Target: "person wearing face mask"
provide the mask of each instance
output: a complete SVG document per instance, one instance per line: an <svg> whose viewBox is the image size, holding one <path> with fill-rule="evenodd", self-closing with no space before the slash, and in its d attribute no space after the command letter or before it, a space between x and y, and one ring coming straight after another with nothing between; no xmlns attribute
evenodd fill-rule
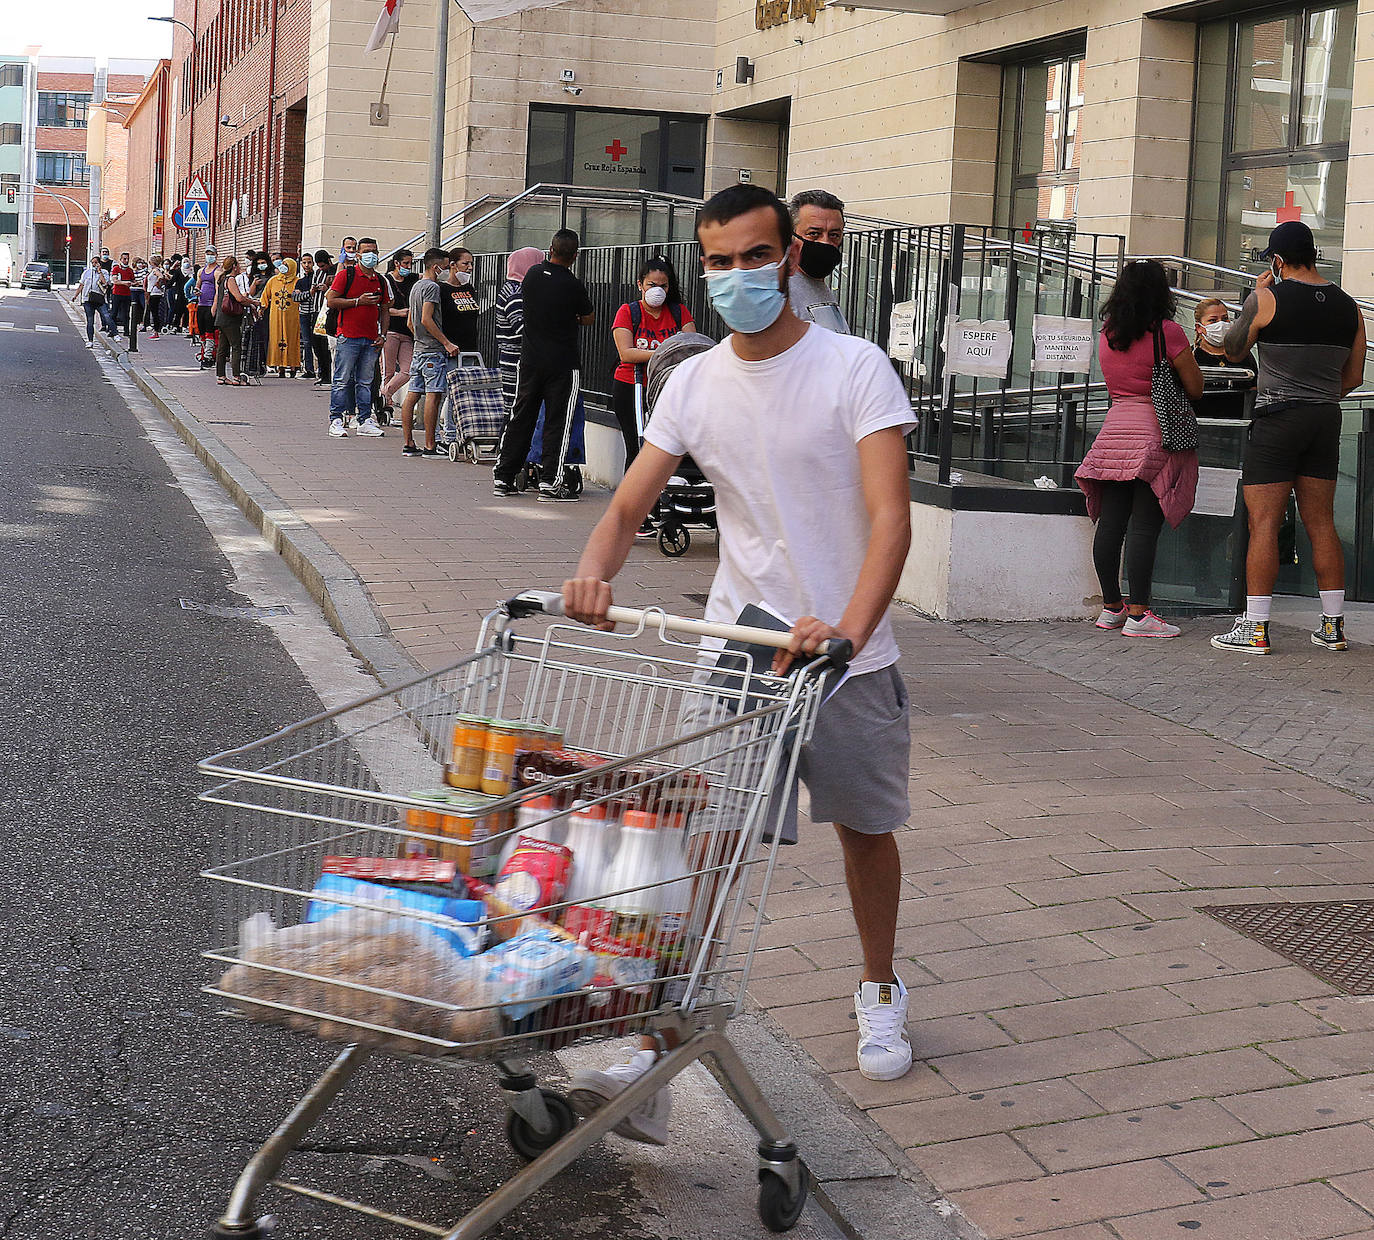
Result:
<svg viewBox="0 0 1374 1240"><path fill-rule="evenodd" d="M527 247L515 251L508 257L506 279L499 288L495 305L495 320L497 360L501 378L503 398L507 418L513 414L517 377L524 323L522 293L522 281L532 267L543 260L544 252L532 247Z"/></svg>
<svg viewBox="0 0 1374 1240"><path fill-rule="evenodd" d="M342 240L336 265L345 266L350 266L356 263L358 251L358 240L350 236Z"/></svg>
<svg viewBox="0 0 1374 1240"><path fill-rule="evenodd" d="M273 264L267 252L250 251L246 268L239 278L247 307L242 326L243 348L243 373L260 379L266 372L268 347L266 315L263 311L262 296L273 274Z"/></svg>
<svg viewBox="0 0 1374 1240"><path fill-rule="evenodd" d="M836 295L827 282L842 259L841 246L845 230L844 203L834 194L824 190L806 190L794 196L790 204L794 232L801 244L796 270L789 280L788 295L795 312L801 320L814 322L830 330L848 334L848 325L838 305Z"/></svg>
<svg viewBox="0 0 1374 1240"><path fill-rule="evenodd" d="M871 1080L891 1081L906 1075L913 1060L906 1025L907 990L894 971L894 939L903 878L894 832L909 819L909 707L888 611L910 544L909 482L905 435L915 425L910 402L884 351L857 337L829 332L796 316L785 291L801 249L786 205L762 187L742 184L719 192L701 208L697 227L709 299L732 333L717 346L681 361L658 394L640 454L616 492L562 592L568 618L605 628L613 594L609 583L623 565L638 529L685 455L690 454L716 490L721 558L706 608L707 620L734 624L749 605L767 604L792 621L790 649L775 656L778 673L831 638L853 645L849 674L819 708L813 737L799 756L813 821L836 823L862 950L863 969L855 995L858 1069ZM652 1068L659 1050L649 1041L626 1064L574 1075L568 1100L585 1116L611 1101ZM670 1101L664 1088L627 1116L615 1131L635 1141L665 1144Z"/></svg>
<svg viewBox="0 0 1374 1240"><path fill-rule="evenodd" d="M1200 366L1231 366L1257 370L1257 364L1253 352L1248 352L1240 362L1232 363L1226 357L1224 347L1225 336L1230 324L1230 316L1224 303L1218 299L1209 298L1201 301L1194 307L1195 337L1194 358Z"/></svg>
<svg viewBox="0 0 1374 1240"><path fill-rule="evenodd" d="M1246 563L1246 614L1237 618L1231 631L1211 638L1214 649L1268 656L1270 611L1279 562L1278 537L1290 496L1295 495L1299 516L1311 542L1313 567L1321 602L1321 616L1310 642L1327 650L1345 651L1343 551L1333 518L1342 429L1341 399L1361 384L1366 358L1366 334L1362 312L1352 298L1317 271L1318 254L1311 228L1299 221L1287 221L1272 230L1264 257L1271 262L1225 335L1224 348L1228 359L1237 364L1257 342L1260 347L1257 392L1243 461L1241 482L1249 535Z"/></svg>
<svg viewBox="0 0 1374 1240"><path fill-rule="evenodd" d="M640 415L637 411L636 388L643 384L645 367L660 343L683 331L695 331L695 324L690 311L682 302L678 280L671 261L660 255L649 258L641 267L638 278L639 299L620 307L613 322L613 338L619 357L612 384L612 408L621 430L625 449L625 470L629 469L639 451ZM653 537L657 531L652 518L646 518L639 532L640 537Z"/></svg>
<svg viewBox="0 0 1374 1240"><path fill-rule="evenodd" d="M315 276L311 290L310 312L312 324L310 340L315 354L317 375L316 386L330 386L332 381L332 364L336 345L337 311L326 307L327 294L340 268L329 251L320 248L314 253Z"/></svg>
<svg viewBox="0 0 1374 1240"><path fill-rule="evenodd" d="M196 330L198 341L198 356L200 367L204 369L214 365L218 338L218 330L215 325L212 308L216 297L216 286L219 273L217 252L214 246L208 246L197 277L196 316Z"/></svg>
<svg viewBox="0 0 1374 1240"><path fill-rule="evenodd" d="M449 252L449 266L447 282L443 284L442 323L445 335L458 346L460 352L478 352L478 317L481 309L473 285L475 258L470 250L460 247Z"/></svg>
<svg viewBox="0 0 1374 1240"><path fill-rule="evenodd" d="M297 279L297 266L294 260L277 256L275 275L268 281L261 294L259 304L263 307L267 346L267 365L276 369L278 377L295 377L301 364L300 317L295 295Z"/></svg>
<svg viewBox="0 0 1374 1240"><path fill-rule="evenodd" d="M150 260L144 279L145 299L151 339L159 340L163 324L163 311L166 277L163 260L160 255L154 255Z"/></svg>
<svg viewBox="0 0 1374 1240"><path fill-rule="evenodd" d="M595 313L586 286L572 272L579 248L578 233L562 228L553 235L547 260L532 267L522 282L521 293L524 325L515 408L503 434L493 475L493 494L503 498L516 497L515 476L524 467L542 407L545 411L539 500L547 502L576 501L577 493L563 481L574 417L580 393L579 326L592 324Z"/></svg>
<svg viewBox="0 0 1374 1240"><path fill-rule="evenodd" d="M414 347L414 337L409 321L409 301L411 291L420 278L414 269L414 255L409 249L401 249L393 258L386 278L391 299L385 344L382 357L383 377L381 395L385 408L391 409L394 394L402 388L409 380Z"/></svg>
<svg viewBox="0 0 1374 1240"><path fill-rule="evenodd" d="M446 393L448 371L459 350L443 327L443 304L450 257L446 251L436 247L424 252L424 276L412 283L408 307L414 342L410 379L402 405L403 455L433 457L443 456L435 444L440 404ZM424 448L414 442L412 424L414 407L423 395Z"/></svg>
<svg viewBox="0 0 1374 1240"><path fill-rule="evenodd" d="M372 383L378 357L384 338L383 317L390 305L385 283L375 271L379 258L376 239L364 237L357 242L357 263L339 268L326 296L326 306L337 313L337 338L330 396L329 435L335 438L347 437L347 420L356 418L358 434L378 438L384 432L372 415Z"/></svg>
<svg viewBox="0 0 1374 1240"><path fill-rule="evenodd" d="M313 380L316 376L314 361L315 353L312 346L313 320L310 316L310 304L315 275L313 255L307 251L301 254L298 264L296 284L291 296L296 305L303 366L301 377Z"/></svg>

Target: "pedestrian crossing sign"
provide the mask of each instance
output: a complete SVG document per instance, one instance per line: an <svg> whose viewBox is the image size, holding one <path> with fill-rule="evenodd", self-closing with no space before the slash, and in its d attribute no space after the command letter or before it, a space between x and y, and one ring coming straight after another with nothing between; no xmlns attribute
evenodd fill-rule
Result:
<svg viewBox="0 0 1374 1240"><path fill-rule="evenodd" d="M187 199L184 205L183 218L180 226L184 229L201 229L209 227L208 212L208 204L202 200L192 199Z"/></svg>

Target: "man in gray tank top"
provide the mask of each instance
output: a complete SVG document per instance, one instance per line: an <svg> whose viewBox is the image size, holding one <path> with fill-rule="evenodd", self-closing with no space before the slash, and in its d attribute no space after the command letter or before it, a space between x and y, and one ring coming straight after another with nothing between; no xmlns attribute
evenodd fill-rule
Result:
<svg viewBox="0 0 1374 1240"><path fill-rule="evenodd" d="M1213 648L1255 655L1269 655L1269 613L1278 569L1278 533L1291 495L1296 493L1298 512L1311 543L1322 614L1311 642L1326 649L1345 650L1343 552L1333 519L1342 419L1340 400L1362 382L1367 340L1362 314L1353 299L1318 273L1315 241L1308 225L1289 220L1272 230L1264 256L1272 261L1225 337L1227 359L1236 362L1258 343L1259 369L1256 400L1242 470L1243 493L1248 516L1247 605L1230 632L1211 638Z"/></svg>

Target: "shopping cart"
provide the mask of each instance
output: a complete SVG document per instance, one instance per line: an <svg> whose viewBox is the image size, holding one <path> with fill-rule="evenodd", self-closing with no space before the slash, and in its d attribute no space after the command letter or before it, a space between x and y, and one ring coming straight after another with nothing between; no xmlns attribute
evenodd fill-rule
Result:
<svg viewBox="0 0 1374 1240"><path fill-rule="evenodd" d="M224 813L224 856L202 874L217 884L216 979L204 988L238 1014L347 1044L244 1169L212 1234L249 1240L265 1236L272 1220L256 1218L258 1198L269 1186L454 1240L480 1237L696 1060L711 1058L759 1136L759 1216L775 1232L794 1226L806 1200L809 1179L792 1142L723 1032L726 1021L741 1010L798 759L832 669L849 656L847 642L777 678L768 658L789 636L616 607L608 615L631 630L615 634L554 622L535 635L517 632L520 619L562 614L558 594L520 594L485 619L475 654L450 667L302 722L200 764L218 782L200 798ZM455 1226L402 1218L284 1177L282 1164L348 1081L377 1052L494 1062L507 1108L506 1138L528 1164ZM586 1119L515 1057L580 1041L619 1037L638 1028L655 1033L666 1051L646 1074ZM580 841L570 855L577 900L521 870L521 855L564 862L556 828L608 822L624 817L613 863ZM515 858L492 890L494 857L518 836ZM680 639L694 634L732 643L710 654ZM454 789L479 772L489 792ZM512 758L511 732L525 745Z"/></svg>
<svg viewBox="0 0 1374 1240"><path fill-rule="evenodd" d="M442 404L436 445L446 449L451 460L455 462L463 455L473 464L481 463L483 452L491 453L499 443L506 417L499 370L485 367L481 353L467 352L459 354L457 366L450 370L446 380L447 392Z"/></svg>

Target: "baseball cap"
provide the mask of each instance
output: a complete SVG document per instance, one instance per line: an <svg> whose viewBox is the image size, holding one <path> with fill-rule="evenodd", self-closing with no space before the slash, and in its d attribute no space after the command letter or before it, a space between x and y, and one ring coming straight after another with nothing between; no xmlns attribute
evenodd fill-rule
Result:
<svg viewBox="0 0 1374 1240"><path fill-rule="evenodd" d="M1261 258L1268 260L1276 256L1287 259L1309 256L1316 251L1315 241L1311 229L1303 222L1290 220L1277 225L1270 233L1267 248L1261 253Z"/></svg>

